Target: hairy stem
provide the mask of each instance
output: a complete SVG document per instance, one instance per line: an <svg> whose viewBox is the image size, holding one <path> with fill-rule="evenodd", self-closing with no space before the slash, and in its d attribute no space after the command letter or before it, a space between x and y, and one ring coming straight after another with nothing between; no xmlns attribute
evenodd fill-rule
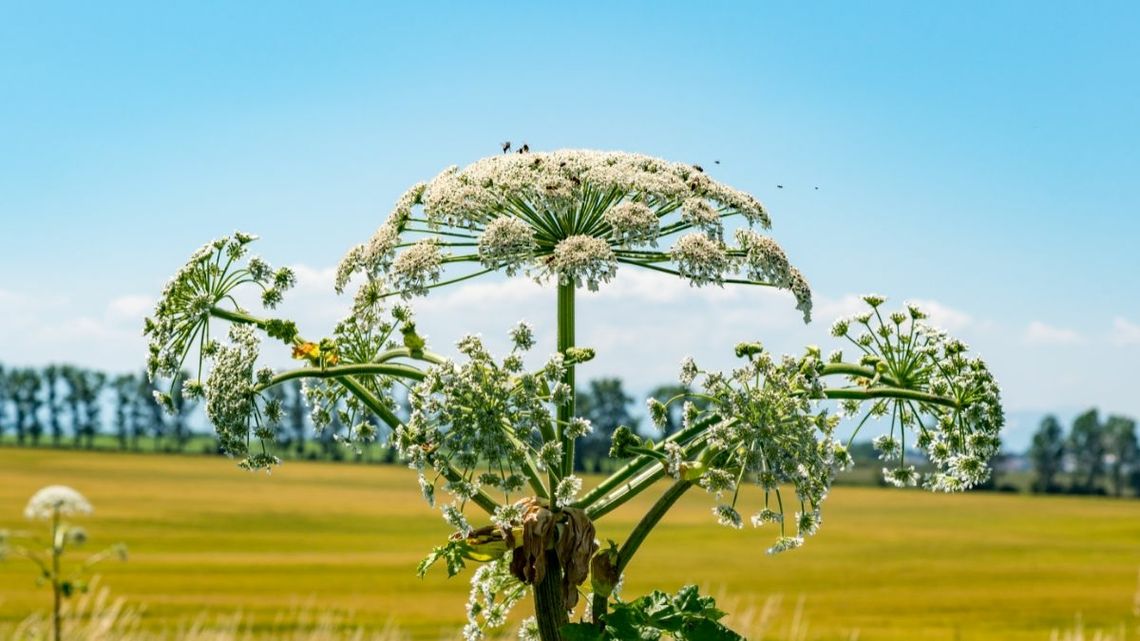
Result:
<svg viewBox="0 0 1140 641"><path fill-rule="evenodd" d="M348 391L358 398L390 427L395 430L403 424L397 416L365 387L350 376L337 379ZM500 505L484 491L480 489L471 499L475 504L489 514L493 514ZM449 464L444 463L436 467L442 475L450 481L457 481L463 479L462 475Z"/></svg>
<svg viewBox="0 0 1140 641"><path fill-rule="evenodd" d="M575 440L564 436L565 426L574 418L576 401L575 366L571 364L566 367L566 371L562 382L570 387L569 401L558 407L557 414L558 424L562 426L558 435L562 442L563 448L562 476L566 477L574 472ZM563 354L575 345L575 290L573 284L558 284L557 313L558 327L557 350Z"/></svg>
<svg viewBox="0 0 1140 641"><path fill-rule="evenodd" d="M52 542L52 571L51 576L53 592L53 611L52 616L54 641L61 641L62 635L62 619L61 615L62 599L62 588L60 580L60 557L62 553L63 543L61 539L59 509L55 508L53 512L53 516L51 532Z"/></svg>
<svg viewBox="0 0 1140 641"><path fill-rule="evenodd" d="M572 505L576 507L589 508L628 479L638 474L651 465L661 465L657 458L649 455L640 455L610 475ZM720 420L719 415L713 415L695 422L687 428L680 430L665 438L656 448L660 450L665 443L672 442L685 445L711 425Z"/></svg>
<svg viewBox="0 0 1140 641"><path fill-rule="evenodd" d="M539 630L539 634L542 641L561 641L561 627L568 623L568 617L561 585L562 581L562 571L557 554L552 550L546 550L546 569L542 580L534 586L535 615Z"/></svg>
<svg viewBox="0 0 1140 641"><path fill-rule="evenodd" d="M638 523L618 552L617 570L620 575L645 539L681 496L693 486L693 482L686 480L678 480L660 497Z"/></svg>
<svg viewBox="0 0 1140 641"><path fill-rule="evenodd" d="M828 399L837 400L851 399L858 400L864 400L880 398L905 399L953 408L959 407L959 403L954 399L915 390L886 386L863 389L857 389L845 388L841 389L829 388L823 390L823 396Z"/></svg>

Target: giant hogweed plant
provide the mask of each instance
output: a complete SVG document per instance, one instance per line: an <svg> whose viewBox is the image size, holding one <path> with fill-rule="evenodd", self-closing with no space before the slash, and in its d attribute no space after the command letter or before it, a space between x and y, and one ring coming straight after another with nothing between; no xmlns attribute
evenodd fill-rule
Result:
<svg viewBox="0 0 1140 641"><path fill-rule="evenodd" d="M336 289L356 287L351 313L326 337L304 337L294 322L271 314L295 277L246 254L254 236L238 233L206 245L170 280L148 325L151 376L172 378L196 363L197 378L185 382L183 394L201 395L223 446L251 470L274 466L275 429L283 410L271 388L301 378L318 431L336 420L350 427L343 439L349 446L386 438L417 473L423 496L455 530L419 565L421 574L438 561L452 576L475 563L464 635L470 641L505 623L509 607L530 596L535 616L522 624L524 639L736 639L712 601L689 586L673 596L659 592L623 602L619 590L624 572L648 536L680 497L696 486L712 496L714 520L733 529L749 524L772 532L770 554L798 548L821 524L821 507L836 473L853 460L835 431L844 415L862 427L874 418L890 426L875 439L888 483L960 491L985 480L1003 420L997 385L982 361L968 356L965 344L930 326L915 305L888 313L882 296L865 296L866 312L834 323L831 334L846 346L826 355L814 345L798 355L775 356L753 341L735 347L741 366L726 372L704 370L690 357L681 362L680 383L689 391L665 402L649 399L647 412L659 426L679 404L684 425L666 438L649 438L620 427L611 438L616 471L587 489L573 467L575 443L592 429L575 411L575 369L595 354L575 342L575 299L578 289L596 290L612 279L619 267L654 270L702 286L766 286L789 291L806 323L811 318L810 286L775 241L761 233L771 222L756 198L711 179L699 167L633 154L586 151L494 155L409 188L371 239L347 252L337 271ZM529 277L556 290L557 348L540 369L529 370L523 355L536 345L532 328L522 322L510 331L512 351L496 359L474 335L458 341L458 362L433 353L417 332L410 301L440 288L495 272ZM646 492L657 498L623 542L599 546L596 529L615 508ZM284 344L300 365L280 372L258 366L260 344L266 340ZM264 313L238 305L243 287L259 292ZM931 470L921 473L904 457L918 449ZM393 398L405 389L411 412L403 419ZM222 323L229 324L228 338L217 336Z"/></svg>

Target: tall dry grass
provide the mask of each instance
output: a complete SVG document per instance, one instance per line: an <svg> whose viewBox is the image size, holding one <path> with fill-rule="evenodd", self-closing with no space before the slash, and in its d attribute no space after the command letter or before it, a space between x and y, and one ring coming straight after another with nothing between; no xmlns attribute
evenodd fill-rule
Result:
<svg viewBox="0 0 1140 641"><path fill-rule="evenodd" d="M408 641L411 637L390 624L378 632L351 625L351 612L320 611L313 603L301 603L276 615L272 621L259 621L240 612L218 615L202 612L191 620L170 629L155 630L142 627L145 606L128 605L123 598L115 597L96 580L90 591L66 602L64 609L66 641ZM733 629L741 631L752 641L810 641L810 624L804 615L805 595L799 595L788 618L783 616L786 606L783 595L771 595L760 605L747 605L723 592L716 595L721 607L731 613L725 622ZM1132 617L1110 628L1087 628L1078 613L1071 627L1052 630L1049 641L1140 641L1140 576L1138 572L1137 588L1134 595ZM51 633L50 616L36 612L15 625L0 625L0 641L48 641ZM846 641L860 641L860 630L852 629L845 635ZM515 638L511 630L499 634L498 639Z"/></svg>
<svg viewBox="0 0 1140 641"><path fill-rule="evenodd" d="M121 597L112 597L109 590L96 584L90 591L66 602L63 613L65 623L64 634L65 641L407 641L409 637L390 625L379 631L369 631L350 625L351 613L320 611L312 603L298 605L276 615L272 621L258 621L240 612L216 616L205 612L174 628L161 630L145 629L142 624L145 607L130 605ZM46 614L35 613L15 625L0 626L0 641L47 641L51 634L51 620Z"/></svg>

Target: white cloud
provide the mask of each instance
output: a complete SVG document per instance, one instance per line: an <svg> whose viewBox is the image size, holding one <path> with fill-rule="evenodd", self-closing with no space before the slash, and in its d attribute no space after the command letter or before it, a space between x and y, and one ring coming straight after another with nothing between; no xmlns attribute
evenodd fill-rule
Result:
<svg viewBox="0 0 1140 641"><path fill-rule="evenodd" d="M974 325L974 319L968 314L960 310L953 308L934 300L915 299L908 301L916 305L923 311L928 314L928 319L931 324L950 332L957 332Z"/></svg>
<svg viewBox="0 0 1140 641"><path fill-rule="evenodd" d="M1083 342L1083 337L1074 330L1052 326L1040 321L1034 321L1029 324L1024 333L1024 338L1026 342L1037 344L1058 345L1074 344Z"/></svg>
<svg viewBox="0 0 1140 641"><path fill-rule="evenodd" d="M1136 324L1129 321L1122 317L1115 317L1113 323L1113 328L1111 334L1111 342L1116 345L1124 346L1129 345L1140 345L1140 324Z"/></svg>
<svg viewBox="0 0 1140 641"><path fill-rule="evenodd" d="M150 312L154 305L154 301L151 297L143 295L125 295L114 299L107 305L105 317L110 321L134 323L137 327L141 327L143 318Z"/></svg>

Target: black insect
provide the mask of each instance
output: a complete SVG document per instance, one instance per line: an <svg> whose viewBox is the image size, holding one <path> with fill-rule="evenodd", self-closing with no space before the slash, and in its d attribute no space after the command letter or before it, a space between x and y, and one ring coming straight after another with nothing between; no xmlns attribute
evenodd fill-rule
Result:
<svg viewBox="0 0 1140 641"><path fill-rule="evenodd" d="M779 185L778 183L777 187L778 189L782 189L784 188L783 185Z"/></svg>
<svg viewBox="0 0 1140 641"><path fill-rule="evenodd" d="M503 153L506 153L510 151L511 147L511 143L510 141L506 141L502 143L501 142L501 146Z"/></svg>
<svg viewBox="0 0 1140 641"><path fill-rule="evenodd" d="M718 160L714 160L714 163L718 165L720 164L720 161Z"/></svg>
<svg viewBox="0 0 1140 641"><path fill-rule="evenodd" d="M702 166L695 164L692 166L699 172L704 172L704 170Z"/></svg>
<svg viewBox="0 0 1140 641"><path fill-rule="evenodd" d="M813 188L815 189L813 190L819 190L819 187L817 186Z"/></svg>
<svg viewBox="0 0 1140 641"><path fill-rule="evenodd" d="M529 153L529 148L528 144L524 142L521 147L517 148L517 153L521 154L528 153Z"/></svg>

